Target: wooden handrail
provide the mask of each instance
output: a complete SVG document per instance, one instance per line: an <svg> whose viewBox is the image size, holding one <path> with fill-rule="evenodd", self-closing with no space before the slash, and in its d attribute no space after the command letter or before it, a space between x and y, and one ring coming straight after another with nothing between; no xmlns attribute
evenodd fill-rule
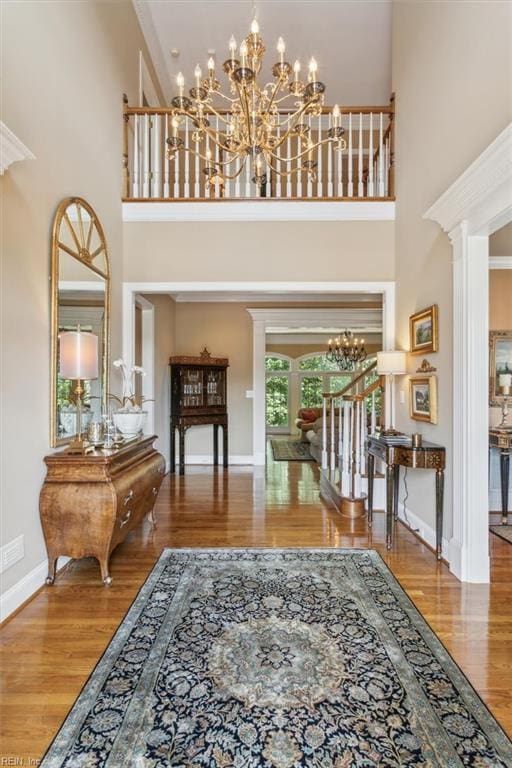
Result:
<svg viewBox="0 0 512 768"><path fill-rule="evenodd" d="M384 115L389 115L393 114L393 107L389 105L385 106L358 106L340 107L340 114L361 114L365 115L382 113ZM175 113L175 108L169 107L134 107L124 106L124 114L129 115L171 115ZM330 114L332 111L332 107L325 106L321 110L322 114ZM220 108L216 111L221 115L229 113L229 110ZM287 109L285 110L280 110L280 114L294 114L293 110ZM205 114L211 114L210 110L204 109Z"/></svg>
<svg viewBox="0 0 512 768"><path fill-rule="evenodd" d="M339 391L334 393L328 392L324 392L321 396L325 399L332 399L337 398L343 396L347 392L377 366L377 360L370 364L367 368L362 371L347 385Z"/></svg>

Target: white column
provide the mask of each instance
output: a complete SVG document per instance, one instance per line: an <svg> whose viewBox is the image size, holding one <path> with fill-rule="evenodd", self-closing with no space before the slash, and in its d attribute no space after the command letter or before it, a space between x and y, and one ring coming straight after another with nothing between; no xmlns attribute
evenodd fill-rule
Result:
<svg viewBox="0 0 512 768"><path fill-rule="evenodd" d="M253 459L255 465L265 465L265 320L253 320L253 391L254 396L253 401Z"/></svg>
<svg viewBox="0 0 512 768"><path fill-rule="evenodd" d="M450 233L453 249L453 479L453 530L449 551L450 569L463 582L489 583L488 518L488 442L480 438L488 432L488 236L469 236L467 222L463 221Z"/></svg>
<svg viewBox="0 0 512 768"><path fill-rule="evenodd" d="M330 470L334 472L336 465L336 454L335 431L335 402L333 398L330 398L330 427L331 431L330 440Z"/></svg>

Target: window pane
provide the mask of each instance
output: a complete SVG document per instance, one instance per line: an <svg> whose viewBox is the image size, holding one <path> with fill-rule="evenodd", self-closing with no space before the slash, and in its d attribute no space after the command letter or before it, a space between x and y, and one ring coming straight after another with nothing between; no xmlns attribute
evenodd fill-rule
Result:
<svg viewBox="0 0 512 768"><path fill-rule="evenodd" d="M301 408L314 407L321 407L323 403L322 392L323 394L323 382L321 377L311 377L303 377L301 381Z"/></svg>
<svg viewBox="0 0 512 768"><path fill-rule="evenodd" d="M268 377L266 383L266 422L267 426L276 427L283 427L288 426L289 422L288 415L288 396L289 384L288 377Z"/></svg>
<svg viewBox="0 0 512 768"><path fill-rule="evenodd" d="M350 383L353 377L349 375L342 375L338 376L329 376L329 392L337 392L339 391Z"/></svg>
<svg viewBox="0 0 512 768"><path fill-rule="evenodd" d="M290 371L290 360L274 357L270 355L266 355L265 362L266 370L271 371L279 371L277 370L286 371Z"/></svg>
<svg viewBox="0 0 512 768"><path fill-rule="evenodd" d="M328 361L325 355L314 355L316 356L309 357L299 361L299 370L324 371L337 371L338 369L336 364Z"/></svg>

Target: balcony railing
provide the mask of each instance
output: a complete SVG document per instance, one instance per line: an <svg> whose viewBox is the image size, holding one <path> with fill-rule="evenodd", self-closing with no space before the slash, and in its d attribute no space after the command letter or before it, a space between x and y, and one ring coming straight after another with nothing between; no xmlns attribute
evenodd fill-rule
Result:
<svg viewBox="0 0 512 768"><path fill-rule="evenodd" d="M133 108L124 103L124 152L123 163L124 201L156 201L163 202L269 199L321 201L394 200L394 96L389 105L380 107L346 107L342 109L341 123L345 130L346 149L340 152L331 144L316 148L313 154L317 164L316 179L309 179L305 169L292 176L282 177L271 174L266 184L259 189L251 180L252 172L247 162L245 170L234 180L227 179L224 184L208 185L206 176L201 172L199 159L188 151L179 151L174 159L168 159L166 139L170 136L172 108ZM310 131L314 142L327 136L330 108L325 107L321 115L310 118ZM185 149L192 149L194 127L187 117L180 127L180 136L183 140ZM283 147L283 157L296 154L298 138L288 138ZM229 175L235 175L239 161L234 159L227 168ZM225 161L217 146L212 160L219 162Z"/></svg>

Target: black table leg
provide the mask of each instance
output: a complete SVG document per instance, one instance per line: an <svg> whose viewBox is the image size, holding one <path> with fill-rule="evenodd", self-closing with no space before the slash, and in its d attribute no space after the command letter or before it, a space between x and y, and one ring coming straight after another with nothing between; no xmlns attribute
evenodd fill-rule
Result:
<svg viewBox="0 0 512 768"><path fill-rule="evenodd" d="M394 484L395 470L394 465L388 465L386 469L386 548L391 550L392 544L393 516Z"/></svg>
<svg viewBox="0 0 512 768"><path fill-rule="evenodd" d="M500 452L500 471L501 489L502 511L502 524L506 525L508 520L508 492L509 486L510 464L510 449L502 449Z"/></svg>
<svg viewBox="0 0 512 768"><path fill-rule="evenodd" d="M223 464L224 468L228 468L228 462L229 458L228 453L228 429L227 424L222 424L223 442Z"/></svg>
<svg viewBox="0 0 512 768"><path fill-rule="evenodd" d="M216 467L218 464L218 429L219 425L214 423L213 428L213 462Z"/></svg>
<svg viewBox="0 0 512 768"><path fill-rule="evenodd" d="M181 426L178 428L179 432L179 474L184 476L185 472L185 434L186 428Z"/></svg>
<svg viewBox="0 0 512 768"><path fill-rule="evenodd" d="M443 521L443 509L444 487L444 471L439 469L436 472L436 556L439 561L442 557L442 543Z"/></svg>
<svg viewBox="0 0 512 768"><path fill-rule="evenodd" d="M371 529L373 520L373 501L374 479L374 474L375 458L372 453L368 453L367 456L368 489L368 525Z"/></svg>
<svg viewBox="0 0 512 768"><path fill-rule="evenodd" d="M170 434L170 473L175 474L176 451L175 438L175 429L174 425L171 425Z"/></svg>
<svg viewBox="0 0 512 768"><path fill-rule="evenodd" d="M393 501L393 514L394 520L398 520L398 511L399 489L400 469L400 465L395 465L394 470L394 478Z"/></svg>

